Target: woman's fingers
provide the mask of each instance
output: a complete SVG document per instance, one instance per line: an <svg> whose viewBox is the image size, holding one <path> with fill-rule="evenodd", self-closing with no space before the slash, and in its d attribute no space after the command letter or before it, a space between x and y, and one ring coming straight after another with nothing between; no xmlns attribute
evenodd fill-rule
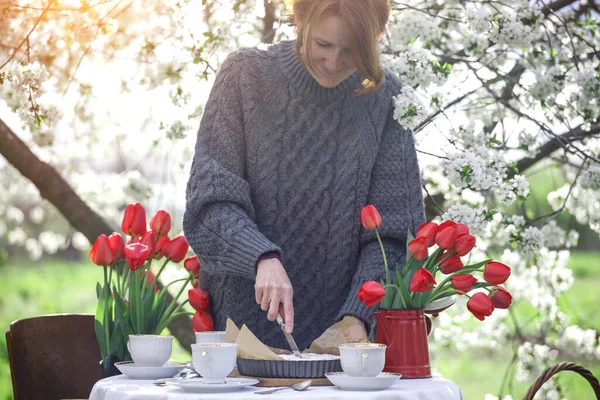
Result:
<svg viewBox="0 0 600 400"><path fill-rule="evenodd" d="M280 311L280 307L284 307L281 314L284 319L286 326L286 331L291 333L293 329L294 324L293 320L294 316L293 305L293 289L286 272L279 260L273 259L261 260L257 266L257 273L255 287L255 301L260 305L262 310L267 311L267 318L272 321L276 320L277 315Z"/></svg>
<svg viewBox="0 0 600 400"><path fill-rule="evenodd" d="M294 311L292 299L293 297L293 292L288 295L290 296L285 297L282 305L283 311L282 315L285 323L285 331L288 333L292 333L294 326Z"/></svg>

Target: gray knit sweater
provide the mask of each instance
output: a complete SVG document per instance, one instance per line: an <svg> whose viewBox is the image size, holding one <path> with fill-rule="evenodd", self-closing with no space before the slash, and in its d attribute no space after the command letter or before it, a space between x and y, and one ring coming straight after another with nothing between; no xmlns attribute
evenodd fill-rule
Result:
<svg viewBox="0 0 600 400"><path fill-rule="evenodd" d="M187 190L187 204L183 222L185 236L201 261L200 286L209 290L216 331L224 329L227 315L238 325L245 324L267 345L288 348L277 322L270 322L255 300L254 285L257 259L266 252L278 251L294 290L295 325L294 336L300 349L306 348L326 329L346 315L354 315L371 324L373 311L357 300L357 292L365 280L380 280L384 273L381 252L373 231L364 231L359 222L360 209L367 204L376 205L384 224L378 231L384 240L389 266L404 260L407 230L414 232L424 219L419 170L412 134L401 127L393 118L392 96L401 90L399 80L387 71L384 84L374 94L358 95L354 93L362 81L358 71L334 88L321 87L298 60L294 51L295 41L284 41L264 49L241 49L228 56L218 73L202 118Z"/></svg>

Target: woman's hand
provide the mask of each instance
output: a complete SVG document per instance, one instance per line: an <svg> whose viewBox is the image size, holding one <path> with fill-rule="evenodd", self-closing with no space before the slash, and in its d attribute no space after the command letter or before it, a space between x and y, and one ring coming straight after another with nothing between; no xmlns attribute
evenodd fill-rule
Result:
<svg viewBox="0 0 600 400"><path fill-rule="evenodd" d="M308 351L313 353L324 354L331 354L340 355L338 344L351 343L364 343L368 342L368 337L365 325L363 321L356 317L347 315L340 321L330 327L319 337L313 341Z"/></svg>
<svg viewBox="0 0 600 400"><path fill-rule="evenodd" d="M291 283L283 266L277 258L260 260L257 265L257 272L255 286L256 303L261 305L261 309L268 312L267 317L270 321L274 321L281 309L281 314L284 320L286 332L292 333L294 324L293 289Z"/></svg>

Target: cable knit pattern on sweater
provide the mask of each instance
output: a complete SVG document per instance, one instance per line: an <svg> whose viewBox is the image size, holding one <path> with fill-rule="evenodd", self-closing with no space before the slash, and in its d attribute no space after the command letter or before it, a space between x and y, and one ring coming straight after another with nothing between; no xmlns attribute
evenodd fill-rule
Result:
<svg viewBox="0 0 600 400"><path fill-rule="evenodd" d="M255 301L254 286L256 261L265 252L278 251L294 289L295 326L294 336L300 348L305 348L325 330L345 315L354 315L371 324L373 310L365 308L355 297L364 280L379 280L384 274L381 252L373 231L364 231L359 222L360 209L367 204L376 205L384 221L380 230L390 265L404 261L407 230L414 232L424 219L419 170L412 134L393 120L392 96L400 92L401 86L396 77L387 71L385 83L374 93L359 96L354 93L362 81L358 71L334 88L322 88L296 58L293 41L285 41L264 49L241 49L228 56L218 73L203 115L187 189L187 204L183 224L185 236L201 261L200 286L209 290L216 331L224 329L227 315L240 325L245 323L265 344L286 349L285 339L276 323L267 320L266 314Z"/></svg>

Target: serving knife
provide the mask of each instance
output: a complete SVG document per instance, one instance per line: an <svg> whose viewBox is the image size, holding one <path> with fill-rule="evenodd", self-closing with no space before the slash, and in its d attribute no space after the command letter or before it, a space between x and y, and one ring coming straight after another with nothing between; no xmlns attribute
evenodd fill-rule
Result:
<svg viewBox="0 0 600 400"><path fill-rule="evenodd" d="M280 314L278 312L277 317L277 321L280 326L285 337L294 355L299 358L303 358L300 352L296 343L291 334L287 333L285 330L285 324Z"/></svg>

